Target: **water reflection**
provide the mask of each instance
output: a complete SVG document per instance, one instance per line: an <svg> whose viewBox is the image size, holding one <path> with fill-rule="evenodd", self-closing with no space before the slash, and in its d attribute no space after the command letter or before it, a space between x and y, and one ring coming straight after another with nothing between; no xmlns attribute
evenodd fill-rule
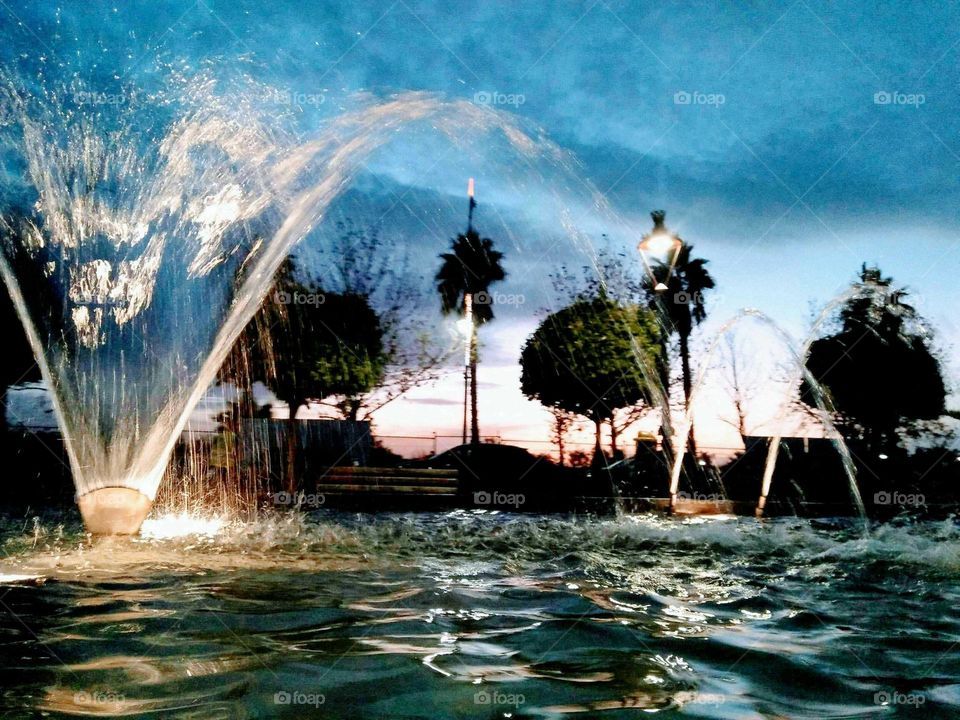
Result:
<svg viewBox="0 0 960 720"><path fill-rule="evenodd" d="M226 523L219 530L150 541L92 542L80 534L43 532L27 541L22 531L3 535L3 547L20 549L3 561L0 680L7 691L0 707L15 716L41 711L66 716L261 717L632 717L642 711L706 718L862 716L882 710L874 695L890 690L924 693L925 709L946 718L959 711L956 680L960 661L949 649L960 631L953 609L960 596L955 573L960 530L944 523L884 529L865 542L854 528L818 527L806 522L690 524L645 517L606 521L447 515L375 518L324 514L308 519L280 516L249 525ZM932 564L905 551L937 547ZM903 599L903 587L922 588L922 600ZM485 537L482 523L497 523Z"/></svg>

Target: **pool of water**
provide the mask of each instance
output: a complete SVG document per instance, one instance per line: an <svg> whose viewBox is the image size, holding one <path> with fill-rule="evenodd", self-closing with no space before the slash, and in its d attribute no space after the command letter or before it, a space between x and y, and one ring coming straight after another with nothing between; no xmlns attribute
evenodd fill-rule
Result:
<svg viewBox="0 0 960 720"><path fill-rule="evenodd" d="M88 539L73 516L0 519L0 716L218 718L290 717L369 718L634 718L638 717L755 718L960 718L960 526L956 521L892 523L873 527L867 538L855 524L798 520L679 520L645 515L603 520L459 512L415 515L285 514L247 522L162 517L151 520L140 539Z"/></svg>

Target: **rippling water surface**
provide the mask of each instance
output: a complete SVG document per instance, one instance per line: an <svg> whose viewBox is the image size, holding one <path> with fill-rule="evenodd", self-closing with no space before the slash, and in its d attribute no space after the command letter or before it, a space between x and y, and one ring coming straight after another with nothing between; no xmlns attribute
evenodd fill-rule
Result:
<svg viewBox="0 0 960 720"><path fill-rule="evenodd" d="M52 518L0 520L0 717L102 716L194 718L313 717L348 718L628 718L656 712L662 717L749 718L960 717L960 527L955 521L877 525L866 538L852 525L789 519L760 523L750 520L681 521L647 516L600 520L458 512L429 515L282 515L249 523L156 518L139 539L87 539L75 521Z"/></svg>

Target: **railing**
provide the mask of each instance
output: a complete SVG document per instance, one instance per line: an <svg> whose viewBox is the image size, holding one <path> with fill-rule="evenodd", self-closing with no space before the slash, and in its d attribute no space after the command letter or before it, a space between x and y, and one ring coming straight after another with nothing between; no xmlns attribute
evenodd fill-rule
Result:
<svg viewBox="0 0 960 720"><path fill-rule="evenodd" d="M405 457L413 458L436 455L462 444L462 435L445 435L441 434L423 435L386 435L374 433L374 439L394 452ZM547 455L556 458L558 454L557 444L553 441L521 438L508 438L498 434L481 435L481 442L525 447L535 454ZM579 451L592 457L594 449L594 442L576 441L564 441L565 456L569 457L571 453ZM725 446L708 446L697 443L697 451L710 454L731 455L743 452L743 448ZM620 448L628 457L635 453L635 442L624 437L621 441ZM604 442L603 449L608 450L610 445Z"/></svg>

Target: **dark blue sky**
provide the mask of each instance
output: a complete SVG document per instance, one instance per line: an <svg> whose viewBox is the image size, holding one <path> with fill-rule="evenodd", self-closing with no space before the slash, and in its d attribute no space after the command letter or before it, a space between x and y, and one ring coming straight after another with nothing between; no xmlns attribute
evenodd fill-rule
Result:
<svg viewBox="0 0 960 720"><path fill-rule="evenodd" d="M323 96L323 104L304 107L303 127L320 121L358 91L382 95L404 90L426 90L519 114L580 159L582 175L605 194L626 225L613 230L585 212L589 199L567 196L572 213L592 237L608 229L616 244L631 245L649 226L648 210L665 207L669 223L709 259L718 282L711 327L743 306L760 307L798 336L809 321L811 303L822 304L851 280L863 261L874 262L918 294L917 303L938 332L954 377L958 368L960 242L957 213L960 196L960 5L951 3L773 2L591 2L539 3L386 1L341 3L216 1L57 4L8 0L0 9L7 44L0 57L12 72L74 72L90 85L108 91L129 82L149 85L162 63L182 63L188 71L210 62L233 67L287 92ZM458 159L425 172L425 159L413 151L398 151L371 168L384 176L368 187L371 207L388 202L376 183L415 190L392 221L397 232L413 234L426 216L437 228L423 252L432 255L448 221L461 211L464 174L477 174L482 213L496 213L497 178ZM531 234L550 234L556 210L527 211L521 239L513 241L512 290L536 293L527 264L542 269L576 254L540 257ZM490 351L505 364L517 348Z"/></svg>

